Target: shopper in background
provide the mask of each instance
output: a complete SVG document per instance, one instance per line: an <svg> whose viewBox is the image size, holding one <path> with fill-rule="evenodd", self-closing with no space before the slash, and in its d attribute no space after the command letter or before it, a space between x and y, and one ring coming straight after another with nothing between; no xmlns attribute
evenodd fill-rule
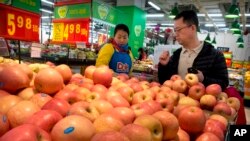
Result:
<svg viewBox="0 0 250 141"><path fill-rule="evenodd" d="M114 38L110 38L108 42L100 49L96 62L96 66L106 65L110 67L114 72L119 73L127 73L127 74L131 71L132 67L133 57L128 45L129 33L129 28L124 24L117 24L114 31Z"/></svg>
<svg viewBox="0 0 250 141"><path fill-rule="evenodd" d="M202 82L206 87L210 84L216 83L220 85L223 90L228 86L229 82L228 77L228 73L226 64L225 59L222 53L214 48L210 43L199 41L197 31L199 23L198 18L195 12L191 10L187 10L189 11L184 11L180 13L175 17L174 22L174 28L176 40L183 46L176 50L170 58L169 52L164 52L159 56L158 75L159 81L162 85L166 79L167 80L174 74L179 74L183 78L188 72L188 68L192 67L198 70L197 76L198 76L200 82Z"/></svg>
<svg viewBox="0 0 250 141"><path fill-rule="evenodd" d="M139 55L138 60L143 61L141 60L146 60L147 58L147 53L146 52L143 48L139 48L138 51L138 55L139 53L138 57Z"/></svg>

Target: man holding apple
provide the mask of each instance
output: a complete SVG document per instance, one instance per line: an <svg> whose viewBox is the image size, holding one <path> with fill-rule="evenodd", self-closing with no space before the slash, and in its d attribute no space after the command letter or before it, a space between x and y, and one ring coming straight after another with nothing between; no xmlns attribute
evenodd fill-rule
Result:
<svg viewBox="0 0 250 141"><path fill-rule="evenodd" d="M172 75L177 74L181 76L183 80L188 72L188 68L194 68L198 70L196 74L201 82L206 86L210 84L216 83L220 85L223 91L228 85L229 83L228 77L228 73L226 64L225 59L222 53L214 48L210 43L204 42L199 40L197 33L199 23L198 18L195 12L191 10L187 10L189 11L184 11L180 13L175 17L174 22L174 26L175 36L178 43L183 46L174 52L172 56L169 55L169 52L166 51L161 54L159 58L158 73L159 83L163 84L165 80L169 80Z"/></svg>

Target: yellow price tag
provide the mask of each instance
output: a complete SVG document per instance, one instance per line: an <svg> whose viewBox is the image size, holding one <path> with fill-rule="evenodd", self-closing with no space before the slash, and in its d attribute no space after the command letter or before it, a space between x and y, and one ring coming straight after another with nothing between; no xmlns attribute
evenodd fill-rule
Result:
<svg viewBox="0 0 250 141"><path fill-rule="evenodd" d="M64 33L64 23L54 23L53 26L54 27L53 34L53 40L56 41L63 41Z"/></svg>

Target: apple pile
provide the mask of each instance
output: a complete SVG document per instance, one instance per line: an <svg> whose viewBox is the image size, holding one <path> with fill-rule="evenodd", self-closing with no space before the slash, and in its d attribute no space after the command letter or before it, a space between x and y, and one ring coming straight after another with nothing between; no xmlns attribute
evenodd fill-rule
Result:
<svg viewBox="0 0 250 141"><path fill-rule="evenodd" d="M224 141L228 123L234 121L240 106L239 99L232 97L228 97L226 93L222 92L221 87L217 84L212 84L206 87L198 81L197 75L191 74L187 74L184 80L178 75L174 75L162 85L157 82L150 82L133 77L130 77L126 74L115 74L106 66L94 67L96 66L88 66L82 74L79 73L73 74L69 66L62 64L57 66L53 64L47 64L46 67L38 67L34 69L34 65L30 65L13 63L2 63L0 66L0 141L19 141L23 140L36 141L144 141L188 141L192 140L201 141L207 140L216 141Z"/></svg>

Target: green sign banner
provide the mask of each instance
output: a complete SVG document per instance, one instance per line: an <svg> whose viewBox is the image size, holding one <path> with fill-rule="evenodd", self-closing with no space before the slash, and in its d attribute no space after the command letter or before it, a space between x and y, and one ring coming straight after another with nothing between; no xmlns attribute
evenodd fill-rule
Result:
<svg viewBox="0 0 250 141"><path fill-rule="evenodd" d="M130 47L131 45L132 52L134 56L134 57L138 57L138 49L141 47L143 47L144 38L144 34L146 22L146 13L142 10L135 6L122 6L116 8L122 11L127 14L127 18L121 17L119 18L123 18L119 20L121 24L122 23L127 24L130 30L129 43Z"/></svg>
<svg viewBox="0 0 250 141"><path fill-rule="evenodd" d="M0 3L4 4L9 5L11 4L11 0L0 0Z"/></svg>
<svg viewBox="0 0 250 141"><path fill-rule="evenodd" d="M12 0L12 6L25 10L36 13L38 13L39 15L40 11L39 11L41 4L40 6L40 1L38 0ZM8 0L4 0L6 1Z"/></svg>
<svg viewBox="0 0 250 141"><path fill-rule="evenodd" d="M93 18L99 19L99 20L113 24L116 24L117 20L117 18L116 14L117 10L114 8L108 5L102 3L95 0L94 2L93 0Z"/></svg>
<svg viewBox="0 0 250 141"><path fill-rule="evenodd" d="M85 3L81 4L69 5L60 6L56 6L54 10L54 15L55 19L64 18L90 18L90 3Z"/></svg>

